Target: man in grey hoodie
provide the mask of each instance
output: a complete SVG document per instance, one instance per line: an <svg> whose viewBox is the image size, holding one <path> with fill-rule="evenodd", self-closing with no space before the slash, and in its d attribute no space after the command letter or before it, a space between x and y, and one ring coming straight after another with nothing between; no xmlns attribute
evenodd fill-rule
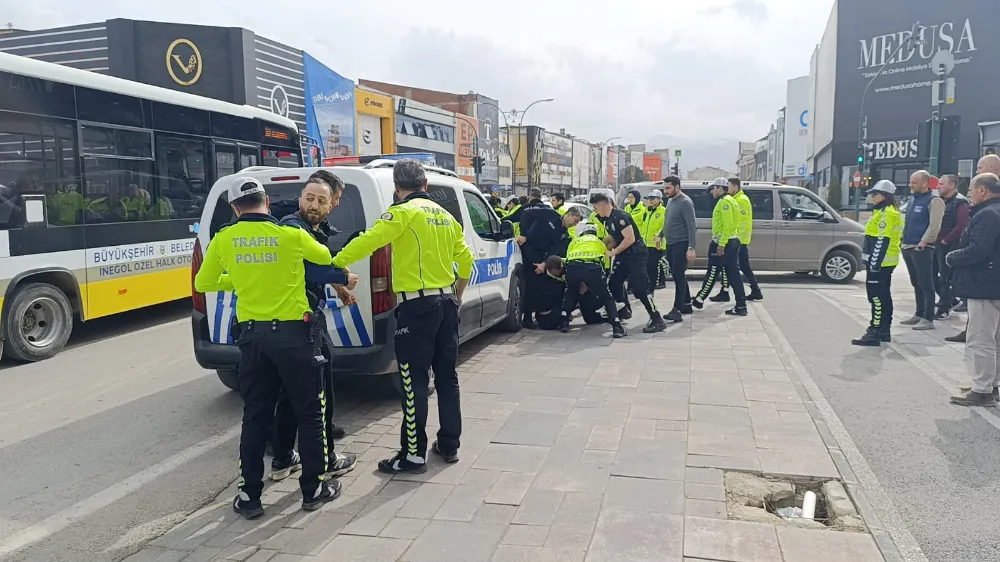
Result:
<svg viewBox="0 0 1000 562"><path fill-rule="evenodd" d="M670 313L664 316L665 320L676 323L682 321L682 314L692 314L691 294L686 277L686 268L694 262L696 254L695 249L697 231L695 209L692 200L681 191L680 180L677 176L670 175L663 179L663 192L667 199L666 216L660 238L666 243L666 253L668 262L671 269L675 286L674 304Z"/></svg>

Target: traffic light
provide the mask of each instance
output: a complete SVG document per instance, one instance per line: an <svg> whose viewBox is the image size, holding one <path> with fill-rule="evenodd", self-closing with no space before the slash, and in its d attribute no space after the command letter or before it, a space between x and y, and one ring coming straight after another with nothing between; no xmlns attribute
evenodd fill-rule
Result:
<svg viewBox="0 0 1000 562"><path fill-rule="evenodd" d="M865 160L865 154L864 149L860 149L857 158L858 169L860 170L864 168Z"/></svg>
<svg viewBox="0 0 1000 562"><path fill-rule="evenodd" d="M672 170L673 175L679 175L679 164L675 163L672 167L671 172Z"/></svg>
<svg viewBox="0 0 1000 562"><path fill-rule="evenodd" d="M480 157L481 156L477 156L472 158L473 167L476 174L481 173L484 165L484 158Z"/></svg>

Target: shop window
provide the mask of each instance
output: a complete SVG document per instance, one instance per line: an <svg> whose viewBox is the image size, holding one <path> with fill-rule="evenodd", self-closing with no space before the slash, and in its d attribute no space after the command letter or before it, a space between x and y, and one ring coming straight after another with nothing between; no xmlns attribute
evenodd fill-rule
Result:
<svg viewBox="0 0 1000 562"><path fill-rule="evenodd" d="M76 141L75 128L67 123L10 114L0 114L0 229L16 228L22 225L22 195L27 194L45 194L48 208L48 223L55 226L77 224L82 220L83 198L79 194L79 167L75 152Z"/></svg>
<svg viewBox="0 0 1000 562"><path fill-rule="evenodd" d="M157 192L150 204L150 219L199 218L210 188L207 163L208 146L205 140L162 134L156 136L157 160Z"/></svg>

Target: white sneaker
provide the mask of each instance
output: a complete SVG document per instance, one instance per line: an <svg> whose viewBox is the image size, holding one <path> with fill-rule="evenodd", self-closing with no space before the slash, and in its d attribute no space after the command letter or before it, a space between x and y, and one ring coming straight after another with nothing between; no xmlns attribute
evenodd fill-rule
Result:
<svg viewBox="0 0 1000 562"><path fill-rule="evenodd" d="M918 323L912 326L912 330L924 331L936 329L933 321L925 319L919 319Z"/></svg>

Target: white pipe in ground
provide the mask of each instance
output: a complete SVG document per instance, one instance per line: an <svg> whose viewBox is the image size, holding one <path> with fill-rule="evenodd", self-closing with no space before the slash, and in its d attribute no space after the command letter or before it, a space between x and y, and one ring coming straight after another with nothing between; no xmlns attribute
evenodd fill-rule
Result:
<svg viewBox="0 0 1000 562"><path fill-rule="evenodd" d="M815 512L817 497L815 493L811 491L806 491L804 497L801 518L813 520L815 516Z"/></svg>

